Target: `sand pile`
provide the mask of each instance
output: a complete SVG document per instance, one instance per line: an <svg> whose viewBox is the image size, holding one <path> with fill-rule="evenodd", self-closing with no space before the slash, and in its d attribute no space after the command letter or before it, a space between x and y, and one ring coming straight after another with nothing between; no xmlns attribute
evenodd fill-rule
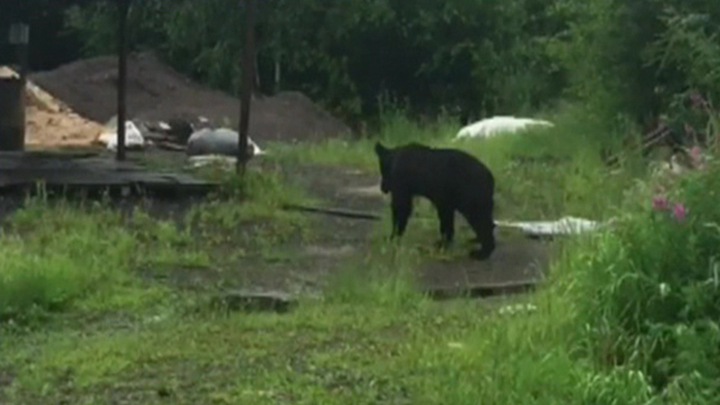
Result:
<svg viewBox="0 0 720 405"><path fill-rule="evenodd" d="M103 129L102 125L84 118L73 111L67 106L44 91L32 82L28 81L25 92L26 114L26 126L25 143L28 147L37 148L87 147L91 145ZM17 77L17 73L6 67L0 67L0 76L7 77Z"/></svg>
<svg viewBox="0 0 720 405"><path fill-rule="evenodd" d="M128 54L127 109L129 119L148 122L171 120L175 118L193 119L205 116L213 126L227 126L237 129L240 106L238 99L222 92L206 88L186 78L162 63L152 53ZM95 58L73 62L50 71L33 74L29 77L41 87L63 101L76 112L95 121L107 123L116 113L117 69L117 57ZM317 140L349 133L350 129L343 123L316 105L302 93L288 92L269 97L258 97L253 100L249 133L252 138L260 143L271 141Z"/></svg>

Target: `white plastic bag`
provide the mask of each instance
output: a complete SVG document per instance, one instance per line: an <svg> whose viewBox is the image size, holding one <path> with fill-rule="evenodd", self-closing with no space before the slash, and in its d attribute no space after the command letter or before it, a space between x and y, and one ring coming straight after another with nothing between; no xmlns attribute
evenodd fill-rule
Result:
<svg viewBox="0 0 720 405"><path fill-rule="evenodd" d="M131 121L125 121L125 144L127 148L144 148L145 140L137 126ZM108 125L103 133L98 137L98 141L106 146L109 150L116 150L118 141L117 126L112 126Z"/></svg>

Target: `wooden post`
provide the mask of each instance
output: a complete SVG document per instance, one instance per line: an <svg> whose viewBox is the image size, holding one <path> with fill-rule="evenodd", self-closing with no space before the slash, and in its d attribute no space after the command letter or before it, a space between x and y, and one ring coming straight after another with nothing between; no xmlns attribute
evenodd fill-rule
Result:
<svg viewBox="0 0 720 405"><path fill-rule="evenodd" d="M127 82L126 59L127 48L126 39L126 29L130 0L116 0L118 12L118 67L117 90L117 142L116 159L119 161L124 161L126 157L126 128L125 124L126 118L126 86Z"/></svg>
<svg viewBox="0 0 720 405"><path fill-rule="evenodd" d="M9 41L10 45L15 45L16 49L17 59L18 73L24 87L27 81L28 63L29 30L29 26L23 23L15 23L10 26Z"/></svg>
<svg viewBox="0 0 720 405"><path fill-rule="evenodd" d="M255 65L254 61L255 47L255 15L256 0L245 0L246 24L246 32L245 45L243 50L242 67L241 100L239 124L239 139L236 171L240 175L244 175L245 171L246 165L250 157L248 153L248 136L250 112L250 105L255 79L254 69Z"/></svg>
<svg viewBox="0 0 720 405"><path fill-rule="evenodd" d="M281 63L280 52L278 49L275 53L275 63L274 88L274 92L276 93L280 92L281 70Z"/></svg>

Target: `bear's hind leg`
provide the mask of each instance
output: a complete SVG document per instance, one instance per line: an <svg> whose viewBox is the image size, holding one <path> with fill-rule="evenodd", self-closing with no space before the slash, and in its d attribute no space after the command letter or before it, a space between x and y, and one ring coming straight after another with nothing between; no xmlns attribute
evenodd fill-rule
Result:
<svg viewBox="0 0 720 405"><path fill-rule="evenodd" d="M448 247L452 244L454 237L454 208L448 204L439 204L436 208L440 226L441 240L437 244L438 248L444 249Z"/></svg>
<svg viewBox="0 0 720 405"><path fill-rule="evenodd" d="M464 215L476 234L478 241L482 244L481 249L472 251L471 256L476 259L480 260L484 260L488 259L495 249L496 245L494 230L495 226L491 210L489 213L479 210Z"/></svg>

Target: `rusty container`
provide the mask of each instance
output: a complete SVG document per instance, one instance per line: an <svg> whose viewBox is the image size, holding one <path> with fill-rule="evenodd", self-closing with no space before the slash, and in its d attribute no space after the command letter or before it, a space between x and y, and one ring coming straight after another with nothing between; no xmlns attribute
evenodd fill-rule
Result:
<svg viewBox="0 0 720 405"><path fill-rule="evenodd" d="M0 77L0 151L23 151L25 142L25 113L24 90L24 83L20 78L14 77Z"/></svg>

